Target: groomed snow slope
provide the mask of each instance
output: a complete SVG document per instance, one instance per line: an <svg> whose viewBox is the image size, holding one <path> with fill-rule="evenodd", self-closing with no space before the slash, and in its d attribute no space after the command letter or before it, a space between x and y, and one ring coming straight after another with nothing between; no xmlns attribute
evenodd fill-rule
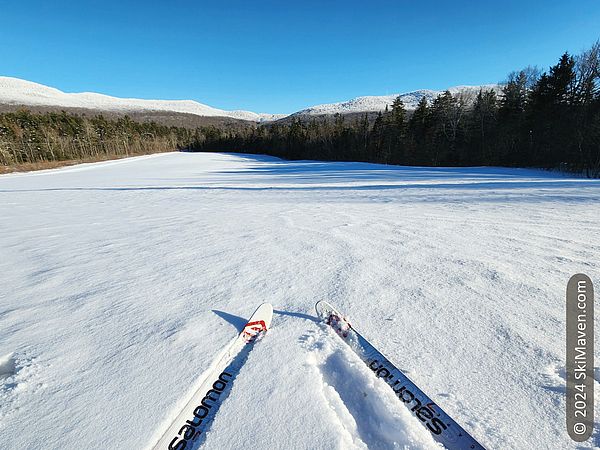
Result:
<svg viewBox="0 0 600 450"><path fill-rule="evenodd" d="M207 436L206 449L257 448L332 449L373 448L432 448L430 436L335 335L316 322L312 305L324 298L348 313L354 325L466 429L490 449L575 449L564 429L564 290L571 274L584 271L597 280L600 249L600 183L534 171L486 168L409 168L356 163L288 162L268 157L221 154L171 153L0 178L0 437L11 448L145 448L150 447L207 368L259 303L270 301L275 307L272 329L250 354ZM580 449L600 445L598 434Z"/></svg>
<svg viewBox="0 0 600 450"><path fill-rule="evenodd" d="M257 113L239 110L233 111L227 111L215 108L190 100L151 100L128 98L119 98L96 93L66 93L54 88L21 79L9 77L0 77L0 104L5 104L66 107L81 108L104 111L117 111L121 112L136 111L164 111L193 114L200 116L210 116L227 117L258 122L276 120L285 116L285 114L277 114Z"/></svg>

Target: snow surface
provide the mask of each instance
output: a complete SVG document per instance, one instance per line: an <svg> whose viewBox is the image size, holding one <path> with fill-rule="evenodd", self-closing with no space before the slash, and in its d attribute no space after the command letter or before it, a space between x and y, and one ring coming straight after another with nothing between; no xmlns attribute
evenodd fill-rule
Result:
<svg viewBox="0 0 600 450"><path fill-rule="evenodd" d="M239 110L233 111L227 111L215 108L190 100L150 100L127 98L119 98L96 93L66 93L54 88L21 79L9 77L0 77L0 103L7 104L43 106L52 106L82 108L97 110L126 112L131 111L167 111L192 114L202 116L218 116L259 122L276 120L285 116L285 114L277 114L257 113Z"/></svg>
<svg viewBox="0 0 600 450"><path fill-rule="evenodd" d="M386 107L391 108L392 104L397 97L401 98L407 110L415 110L420 100L425 97L430 103L445 91L439 91L423 89L411 92L380 96L362 96L347 101L327 104L317 105L297 112L291 115L329 115L338 113L341 114L384 111ZM501 94L501 86L493 84L488 85L476 86L458 86L447 89L454 95L461 93L467 96L471 99L474 99L480 89L487 90L494 90L497 94Z"/></svg>
<svg viewBox="0 0 600 450"><path fill-rule="evenodd" d="M316 322L313 304L324 298L349 315L354 326L488 449L560 449L600 447L600 434L578 447L568 438L564 423L564 292L568 278L578 271L596 278L600 267L600 181L564 177L539 171L492 168L427 168L305 161L288 162L265 156L170 153L33 173L0 176L0 388L0 448L149 448L219 354L259 304L268 300L276 307L271 331L254 347L207 434L206 448L292 448L296 449L433 448L429 435L335 334Z"/></svg>

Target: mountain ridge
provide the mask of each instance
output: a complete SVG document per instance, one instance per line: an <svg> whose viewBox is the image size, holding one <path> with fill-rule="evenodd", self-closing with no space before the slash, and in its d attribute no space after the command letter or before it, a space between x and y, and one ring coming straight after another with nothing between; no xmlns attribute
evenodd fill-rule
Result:
<svg viewBox="0 0 600 450"><path fill-rule="evenodd" d="M426 97L429 103L446 90L439 90L421 89L416 91L380 96L360 96L346 101L316 105L293 113L289 116L310 116L329 115L338 113L343 114L366 112L373 112L384 111L386 106L390 107L393 102L397 97L401 98L407 110L415 110L421 98ZM497 84L488 84L486 85L474 86L464 85L452 87L447 89L454 95L463 92L475 96L480 89L487 90L491 89L498 93L500 92L501 86Z"/></svg>
<svg viewBox="0 0 600 450"><path fill-rule="evenodd" d="M208 117L224 117L259 122L276 120L286 115L280 114L258 113L241 110L228 111L216 108L191 100L151 100L131 98L122 98L91 92L67 93L55 88L38 83L12 77L0 76L0 103L15 105L42 106L60 106L68 108L82 108L92 110L121 111L167 111L179 113L185 113Z"/></svg>
<svg viewBox="0 0 600 450"><path fill-rule="evenodd" d="M34 82L12 77L0 76L0 105L13 105L59 107L116 112L166 112L190 114L202 117L223 117L260 123L276 121L280 119L311 116L322 116L338 114L371 113L382 111L389 107L398 96L403 100L406 110L414 110L421 99L425 97L430 102L446 90L422 89L403 93L379 96L360 96L345 101L315 105L289 114L256 113L251 111L240 110L226 111L192 100L155 100L117 97L91 92L67 93L55 88ZM491 89L498 93L502 90L499 84L488 84L479 86L457 86L446 89L453 94L464 93L472 99L480 89Z"/></svg>

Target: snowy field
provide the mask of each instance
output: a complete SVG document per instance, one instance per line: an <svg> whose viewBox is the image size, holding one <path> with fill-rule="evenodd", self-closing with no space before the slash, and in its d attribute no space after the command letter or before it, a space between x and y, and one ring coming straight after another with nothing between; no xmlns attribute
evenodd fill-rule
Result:
<svg viewBox="0 0 600 450"><path fill-rule="evenodd" d="M563 449L600 446L600 433L579 447L567 438L564 422L564 300L566 284L572 273L585 272L600 286L600 181L568 178L537 171L481 168L407 168L356 163L288 162L264 156L171 153L27 174L0 176L0 448L63 449L141 449L151 447L192 391L199 378L262 301L274 304L273 328L252 350L206 437L206 449L342 449L433 448L430 436L337 336L316 322L313 303L324 298L348 314L354 325L468 431L489 449Z"/></svg>

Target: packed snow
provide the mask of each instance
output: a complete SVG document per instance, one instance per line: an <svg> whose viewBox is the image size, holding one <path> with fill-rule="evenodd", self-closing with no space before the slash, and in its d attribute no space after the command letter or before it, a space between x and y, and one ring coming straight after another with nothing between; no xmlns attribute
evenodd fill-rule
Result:
<svg viewBox="0 0 600 450"><path fill-rule="evenodd" d="M575 445L565 431L564 295L569 276L581 271L595 278L600 268L600 182L523 169L398 167L360 163L285 161L266 156L196 153L169 153L32 173L0 175L0 274L0 443L11 448L151 448L218 356L261 302L274 304L273 327L249 354L206 435L205 448L340 449L437 448L427 431L337 335L317 321L313 303L324 298L347 314L354 326L485 447L492 449L570 449L600 446L598 432L586 443Z"/></svg>
<svg viewBox="0 0 600 450"><path fill-rule="evenodd" d="M105 111L130 112L137 111L165 111L194 114L200 116L211 116L226 117L259 122L276 120L286 116L283 114L258 113L239 110L227 111L211 107L192 100L151 100L128 98L119 98L96 93L66 93L54 88L40 84L12 77L0 77L0 104L28 105L33 106L50 106L82 108Z"/></svg>
<svg viewBox="0 0 600 450"><path fill-rule="evenodd" d="M334 103L318 105L296 112L291 116L313 115L311 116L371 112L382 112L387 108L389 109L396 98L400 97L404 104L406 110L414 110L423 97L430 103L445 91L437 91L424 89L410 92L380 96L362 96L346 101ZM461 93L466 96L468 101L474 99L480 89L487 90L492 90L498 94L501 94L501 86L493 84L488 85L476 86L458 86L447 89L454 95Z"/></svg>

